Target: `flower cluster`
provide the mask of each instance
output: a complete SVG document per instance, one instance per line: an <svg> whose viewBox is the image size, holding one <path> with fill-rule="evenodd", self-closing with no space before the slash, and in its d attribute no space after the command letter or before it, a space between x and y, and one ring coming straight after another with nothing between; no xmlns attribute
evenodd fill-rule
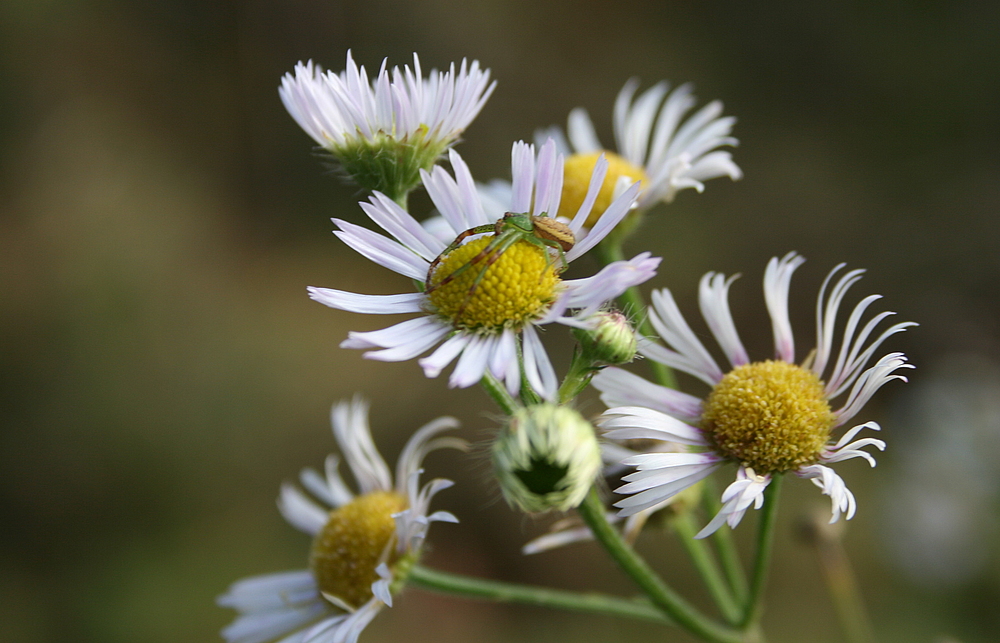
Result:
<svg viewBox="0 0 1000 643"><path fill-rule="evenodd" d="M476 61L424 76L416 54L411 68L381 68L373 81L347 52L347 68L338 75L302 62L283 79L279 93L291 116L367 194L360 206L370 225L333 219L337 238L362 257L413 282L405 293L377 295L309 286L309 298L337 310L368 315L405 314L411 318L379 330L350 332L340 347L362 350L365 358L381 361L415 361L430 379L454 364L447 379L452 388L481 384L505 414L489 451L500 490L512 507L531 513L578 511L585 525L565 517L551 533L527 544L525 554L595 537L650 596L649 608L711 641L757 638L753 604L735 606L741 588L709 584L731 631L711 625L665 591L628 547L652 514L670 506L670 515L696 519L700 482L727 464L736 465L735 479L721 494L721 509L682 535L691 547L726 523L735 528L750 507L761 508L779 476L790 473L813 482L832 502L831 523L855 515L856 499L831 464L858 457L876 465L868 447L883 451L886 442L858 434L879 424L854 420L876 391L911 367L901 352L875 356L886 339L915 324L881 325L893 312L865 315L879 295L865 297L837 324L844 298L864 271L834 268L823 283L816 302L816 346L798 355L789 313L790 279L804 260L794 252L770 260L764 276L764 299L774 335L774 356L754 361L740 339L727 299L735 277L709 272L700 282L699 303L705 323L729 364L721 366L685 320L669 289L654 290L647 309L637 288L655 276L662 260L645 251L626 259L621 244L656 204L669 203L686 187L701 192L710 178L743 176L730 151L734 121L716 100L689 115L696 102L687 84L671 91L664 81L637 95L638 80L627 81L614 104L615 151L603 148L584 109L571 111L566 135L558 127L539 131L534 144L517 141L511 147L510 179L479 183L454 146L496 87ZM551 593L443 581L418 563L430 522L458 522L450 512L429 510L431 499L452 482L441 479L419 484L425 454L444 447L465 449L465 441L440 433L457 427L456 420L441 417L413 433L399 458L394 479L371 439L367 404L357 398L333 406L333 433L359 489L352 493L338 472L339 457L327 458L325 476L306 468L297 485L283 485L278 505L286 521L313 537L307 569L239 580L217 601L240 614L222 633L229 643L354 643L365 627L409 583L469 589L468 594L571 605L567 592ZM555 367L539 331L551 326L576 339L573 358L566 370ZM649 615L643 602L593 597L573 604L575 609ZM574 408L574 399L592 383L608 409L591 421ZM614 511L600 503L601 472L623 480ZM680 391L673 385L672 370L687 373L710 387L701 397ZM569 265L593 250L602 267L574 280L564 277ZM416 217L408 206L408 194L422 185L436 211ZM638 354L646 358L659 378L655 383L624 369Z"/></svg>

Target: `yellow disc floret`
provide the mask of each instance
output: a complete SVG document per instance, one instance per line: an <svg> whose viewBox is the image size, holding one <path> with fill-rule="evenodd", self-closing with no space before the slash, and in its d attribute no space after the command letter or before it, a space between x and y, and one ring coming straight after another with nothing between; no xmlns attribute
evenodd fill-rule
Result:
<svg viewBox="0 0 1000 643"><path fill-rule="evenodd" d="M720 452L739 461L761 475L784 472L815 463L828 439L835 418L825 395L822 382L813 372L793 364L770 360L737 367L723 377L705 401L701 427Z"/></svg>
<svg viewBox="0 0 1000 643"><path fill-rule="evenodd" d="M315 538L311 549L309 566L322 593L330 595L357 609L372 597L371 585L379 578L375 570L380 562L393 563L394 551L388 551L389 558L383 561L382 557L395 533L395 522L391 515L407 509L406 499L398 493L387 491L376 491L361 496L349 503L331 512L327 523Z"/></svg>
<svg viewBox="0 0 1000 643"><path fill-rule="evenodd" d="M518 241L497 256L487 257L479 256L495 236L487 235L457 248L446 255L434 270L428 286L435 287L457 271L462 270L454 278L431 291L428 297L436 312L450 320L455 326L475 330L494 330L502 328L518 328L540 315L558 294L560 259L539 247L523 240Z"/></svg>
<svg viewBox="0 0 1000 643"><path fill-rule="evenodd" d="M571 155L564 163L564 179L558 216L571 219L575 216L586 196L594 168L601 153ZM608 170L593 208L585 224L586 228L592 228L613 200L615 187L620 177L627 177L630 183L641 180L643 189L648 186L649 180L643 168L635 166L620 156L604 150L605 157L608 162Z"/></svg>

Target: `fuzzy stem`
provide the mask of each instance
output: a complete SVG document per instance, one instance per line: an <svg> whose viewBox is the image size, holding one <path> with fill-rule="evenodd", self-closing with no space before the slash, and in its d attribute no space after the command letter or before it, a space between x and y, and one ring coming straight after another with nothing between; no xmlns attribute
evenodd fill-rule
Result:
<svg viewBox="0 0 1000 643"><path fill-rule="evenodd" d="M690 512L680 512L670 521L680 540L705 583L716 604L719 608L724 618L731 624L738 624L742 615L742 610L735 600L706 541L694 538L698 530Z"/></svg>
<svg viewBox="0 0 1000 643"><path fill-rule="evenodd" d="M408 196L409 192L406 190L402 190L399 194L393 195L388 195L396 204L400 206L403 210L408 212Z"/></svg>
<svg viewBox="0 0 1000 643"><path fill-rule="evenodd" d="M721 643L741 643L745 640L741 632L718 624L704 616L669 587L625 541L607 520L604 507L595 488L592 488L587 497L577 510L597 539L619 566L647 595L651 601L682 628L706 640Z"/></svg>
<svg viewBox="0 0 1000 643"><path fill-rule="evenodd" d="M511 415L521 406L509 393L504 385L500 382L491 374L486 372L481 381L481 385L494 400L506 415Z"/></svg>
<svg viewBox="0 0 1000 643"><path fill-rule="evenodd" d="M407 581L422 589L474 599L484 599L500 602L512 602L544 607L646 620L670 624L669 620L657 609L645 601L615 597L593 592L583 593L476 578L436 570L417 565L413 568Z"/></svg>
<svg viewBox="0 0 1000 643"><path fill-rule="evenodd" d="M569 370L560 387L558 397L560 404L564 404L574 399L589 383L596 372L593 362L585 357L583 350L578 345L574 350L572 361Z"/></svg>

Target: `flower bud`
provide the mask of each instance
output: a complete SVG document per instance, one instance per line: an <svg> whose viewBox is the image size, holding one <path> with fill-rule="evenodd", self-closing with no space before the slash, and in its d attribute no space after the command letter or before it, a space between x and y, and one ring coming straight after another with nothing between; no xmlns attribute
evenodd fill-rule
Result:
<svg viewBox="0 0 1000 643"><path fill-rule="evenodd" d="M625 315L617 311L602 311L597 313L591 318L595 322L591 328L574 328L573 332L580 343L585 356L589 357L592 361L615 365L624 364L630 362L634 359L637 349L637 343L634 330Z"/></svg>
<svg viewBox="0 0 1000 643"><path fill-rule="evenodd" d="M592 425L570 407L543 404L519 409L500 432L492 447L493 464L504 496L508 503L528 512L542 512L552 510L568 511L581 503L601 469L601 453Z"/></svg>

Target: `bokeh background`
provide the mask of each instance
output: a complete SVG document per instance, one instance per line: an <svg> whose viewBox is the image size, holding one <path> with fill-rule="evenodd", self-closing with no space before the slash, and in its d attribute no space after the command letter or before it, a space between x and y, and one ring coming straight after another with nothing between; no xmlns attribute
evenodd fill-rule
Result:
<svg viewBox="0 0 1000 643"><path fill-rule="evenodd" d="M387 321L332 311L306 299L306 284L377 293L400 292L404 280L361 259L331 236L331 215L362 222L356 190L329 176L277 98L279 78L302 59L340 70L348 47L363 64L407 63L416 50L427 68L474 57L491 69L500 86L458 148L481 180L508 176L510 143L584 105L609 143L611 103L625 79L693 81L702 102L719 97L736 117L744 181L714 180L702 196L689 191L653 214L633 248L665 256L655 287L671 287L694 320L696 279L707 270L744 273L731 296L738 326L756 356L771 350L759 283L767 258L795 249L810 259L792 283L794 325L810 338L813 299L824 274L837 262L870 269L850 303L871 292L921 327L891 341L918 365L910 385L887 385L867 415L883 423L890 448L873 471L857 460L841 468L862 507L844 535L880 641L995 641L1000 627L1000 558L996 544L1000 487L1000 191L997 125L1000 120L1000 4L983 2L767 3L452 1L226 1L4 0L0 6L0 636L0 641L211 642L233 615L212 602L237 577L303 567L308 539L283 523L274 506L278 485L334 449L327 420L330 403L361 391L372 400L376 439L391 460L414 428L440 414L457 415L468 438L484 443L497 421L487 397L478 390L449 391L444 380L425 380L414 363L377 364L336 346L348 331L376 328ZM429 471L460 481L438 499L464 522L434 528L428 562L451 570L564 587L633 591L617 571L587 544L527 559L517 549L549 523L513 513L498 498L483 457L431 457ZM690 640L651 625L470 602L411 591L367 630L362 640L458 641ZM841 641L814 552L797 535L801 518L829 506L810 484L795 483L787 490L765 624L772 641ZM649 533L639 545L675 584L705 599L671 538ZM565 334L547 335L556 356L568 354ZM749 550L753 518L737 534ZM431 207L423 195L413 197L415 213ZM582 410L596 414L601 405L588 395Z"/></svg>

